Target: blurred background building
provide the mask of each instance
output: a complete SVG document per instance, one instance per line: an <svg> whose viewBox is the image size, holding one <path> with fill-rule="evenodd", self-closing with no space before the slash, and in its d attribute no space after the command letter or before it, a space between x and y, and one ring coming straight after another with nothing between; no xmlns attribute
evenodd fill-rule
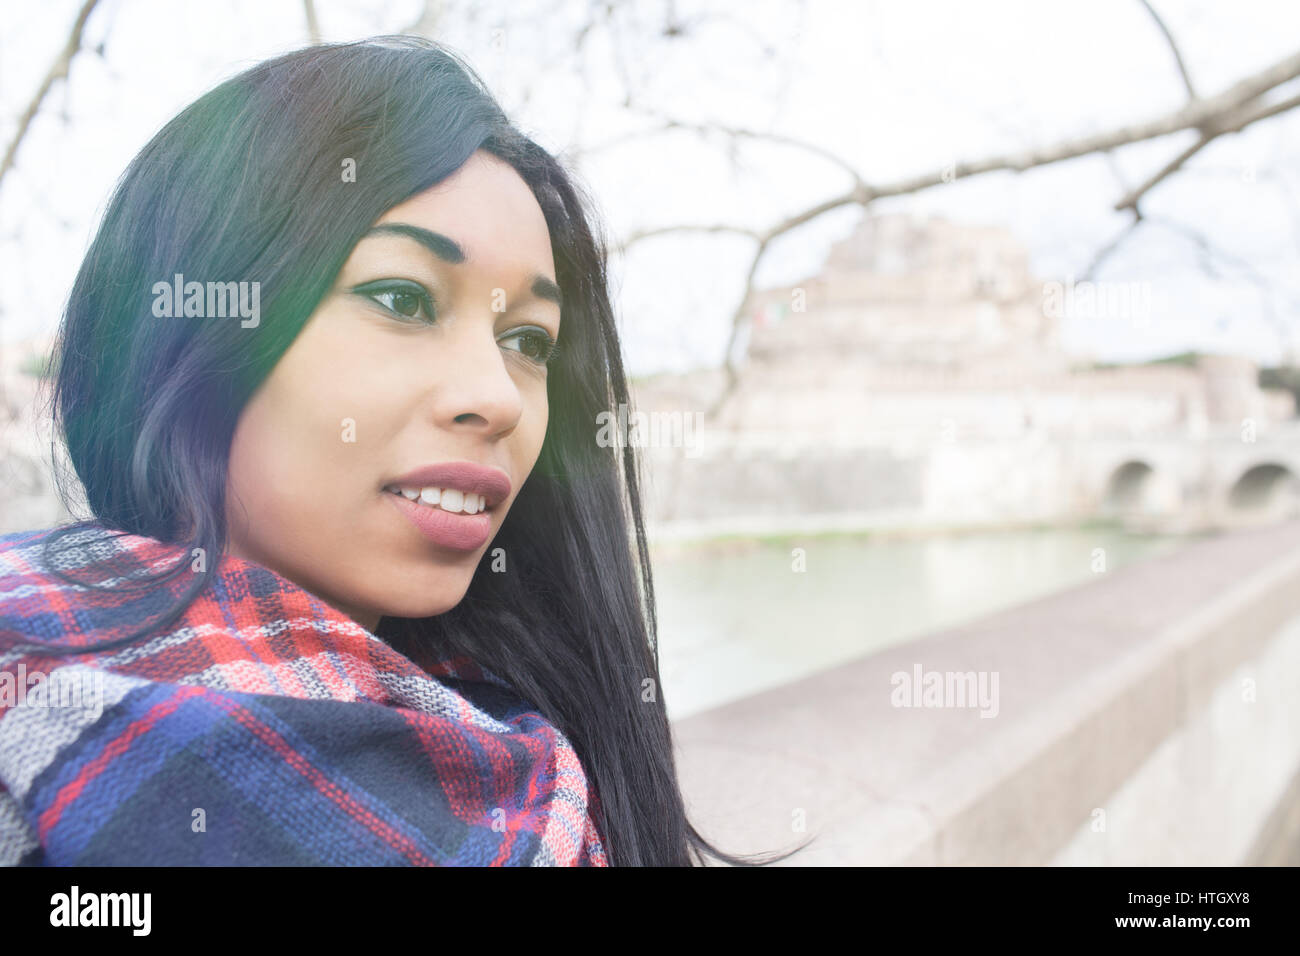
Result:
<svg viewBox="0 0 1300 956"><path fill-rule="evenodd" d="M849 525L866 530L904 527L942 529L1115 518L1146 529L1182 530L1281 518L1296 514L1300 437L1292 391L1259 387L1259 369L1249 357L1189 354L1144 364L1099 367L1070 358L1058 333L1070 297L1128 311L1134 324L1152 320L1140 288L1044 280L1030 273L1026 248L1005 230L896 215L865 218L851 236L833 246L823 271L792 287L765 290L755 298L748 349L733 393L718 415L702 414L691 456L676 448L654 445L654 518L679 530L756 531ZM653 415L687 415L710 407L722 384L721 372L657 376L636 384L637 399Z"/></svg>

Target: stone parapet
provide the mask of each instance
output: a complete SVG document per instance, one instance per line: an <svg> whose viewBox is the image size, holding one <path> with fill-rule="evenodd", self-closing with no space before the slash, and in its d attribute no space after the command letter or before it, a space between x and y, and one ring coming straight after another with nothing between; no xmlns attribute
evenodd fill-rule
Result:
<svg viewBox="0 0 1300 956"><path fill-rule="evenodd" d="M1292 816L1279 811L1300 769L1300 521L1213 537L1092 582L674 723L680 771L691 819L704 834L731 853L770 851L817 838L787 864L1016 865L1091 863L1239 865L1267 858L1259 840ZM996 689L995 706L900 706L898 675L926 675L984 675Z"/></svg>

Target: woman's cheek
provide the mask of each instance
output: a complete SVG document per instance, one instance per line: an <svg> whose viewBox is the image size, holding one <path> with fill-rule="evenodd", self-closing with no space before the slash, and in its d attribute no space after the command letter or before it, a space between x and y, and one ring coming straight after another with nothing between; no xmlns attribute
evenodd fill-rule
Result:
<svg viewBox="0 0 1300 956"><path fill-rule="evenodd" d="M277 443L281 469L286 478L279 492L311 507L345 509L348 498L357 493L346 486L363 482L367 464L381 448L388 417L383 410L390 404L384 392L385 376L374 374L376 362L367 354L363 343L354 342L351 350L346 336L324 334L334 323L312 322L272 374L275 380L268 396L276 410L273 441Z"/></svg>

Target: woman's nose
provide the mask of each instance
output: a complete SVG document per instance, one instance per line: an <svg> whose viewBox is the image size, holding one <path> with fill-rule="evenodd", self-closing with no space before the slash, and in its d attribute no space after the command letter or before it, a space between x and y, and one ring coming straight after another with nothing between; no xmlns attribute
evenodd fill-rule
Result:
<svg viewBox="0 0 1300 956"><path fill-rule="evenodd" d="M482 433L486 437L495 437L508 433L518 424L523 411L523 399L518 386L507 367L507 358L491 333L476 330L473 334L460 336L441 367L437 389L437 415L440 426L458 430L468 429Z"/></svg>

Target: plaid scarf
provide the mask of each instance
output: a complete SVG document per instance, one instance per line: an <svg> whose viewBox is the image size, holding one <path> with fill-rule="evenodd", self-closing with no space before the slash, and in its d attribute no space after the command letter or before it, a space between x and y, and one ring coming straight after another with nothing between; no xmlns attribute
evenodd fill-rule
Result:
<svg viewBox="0 0 1300 956"><path fill-rule="evenodd" d="M412 661L309 592L262 566L226 554L211 582L174 624L117 650L58 656L13 641L82 646L122 636L158 615L192 582L191 567L165 583L145 587L136 578L192 560L178 547L90 524L59 542L54 566L81 581L110 586L104 593L65 583L45 568L41 545L48 530L0 536L0 865L609 865L592 813L598 804L573 747L562 734L504 681L466 659Z"/></svg>

